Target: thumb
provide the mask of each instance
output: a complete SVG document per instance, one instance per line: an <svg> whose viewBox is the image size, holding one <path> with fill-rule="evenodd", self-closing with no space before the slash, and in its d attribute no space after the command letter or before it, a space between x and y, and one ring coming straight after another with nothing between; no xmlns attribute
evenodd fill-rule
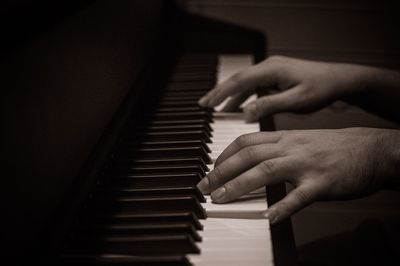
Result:
<svg viewBox="0 0 400 266"><path fill-rule="evenodd" d="M274 114L280 112L292 111L298 109L299 105L301 101L300 89L298 87L294 87L294 88L281 92L274 94L261 97L249 104L244 108L244 112L245 118L247 122L255 122L261 117Z"/></svg>

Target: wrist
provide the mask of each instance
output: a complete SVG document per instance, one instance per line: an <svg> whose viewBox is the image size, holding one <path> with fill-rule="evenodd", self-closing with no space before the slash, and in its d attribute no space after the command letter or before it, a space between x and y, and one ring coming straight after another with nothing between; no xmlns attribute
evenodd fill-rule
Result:
<svg viewBox="0 0 400 266"><path fill-rule="evenodd" d="M376 167L384 170L376 174L380 175L383 179L383 188L390 189L400 189L400 130L384 130L384 132L381 136L377 144L383 155L381 158L376 158L379 160Z"/></svg>
<svg viewBox="0 0 400 266"><path fill-rule="evenodd" d="M400 84L400 72L388 69L386 69L370 66L355 66L356 71L355 72L359 92L375 92L384 93L385 90L390 90L394 89L399 88Z"/></svg>
<svg viewBox="0 0 400 266"><path fill-rule="evenodd" d="M390 90L400 87L400 72L393 70L381 68L370 66L353 64L345 63L336 63L332 69L335 79L339 83L337 87L341 89L339 92L340 96L349 96L349 95L367 92L373 92L379 90L380 93L385 90Z"/></svg>

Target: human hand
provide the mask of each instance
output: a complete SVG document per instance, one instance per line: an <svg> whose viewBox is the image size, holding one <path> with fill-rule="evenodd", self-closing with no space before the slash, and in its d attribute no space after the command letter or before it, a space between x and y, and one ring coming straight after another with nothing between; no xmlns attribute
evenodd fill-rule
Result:
<svg viewBox="0 0 400 266"><path fill-rule="evenodd" d="M306 112L318 109L323 107L343 96L360 91L365 87L363 83L367 74L372 69L364 66L340 63L328 63L303 60L279 56L272 56L266 60L245 70L234 75L229 79L219 85L205 96L199 100L199 105L206 107L213 107L219 104L229 96L233 96L225 107L224 111L230 111L238 107L247 97L253 93L256 87L261 86L271 88L279 92L262 97L248 105L244 109L245 117L248 122L255 121L262 116L269 115L279 112Z"/></svg>
<svg viewBox="0 0 400 266"><path fill-rule="evenodd" d="M205 194L211 193L212 200L217 203L226 203L258 188L268 185L285 182L289 182L295 187L286 197L269 208L267 212L267 217L273 223L279 222L315 200L349 199L372 193L398 176L400 169L400 132L396 130L365 128L349 128L330 130L300 130L252 133L240 136L224 150L215 163L215 168L198 184L198 188Z"/></svg>

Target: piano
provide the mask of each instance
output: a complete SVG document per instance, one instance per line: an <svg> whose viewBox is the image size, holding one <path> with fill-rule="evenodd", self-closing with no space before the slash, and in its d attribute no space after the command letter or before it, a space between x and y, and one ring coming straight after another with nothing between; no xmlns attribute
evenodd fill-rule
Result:
<svg viewBox="0 0 400 266"><path fill-rule="evenodd" d="M240 112L224 113L198 107L197 100L220 81L241 68L260 61L266 57L266 39L260 32L187 13L170 1L61 1L56 7L48 1L12 1L4 8L3 25L7 29L2 37L1 60L2 155L1 202L1 256L3 265L22 265L37 263L46 265L295 265L296 255L290 219L270 227L267 219L223 218L224 212L243 210L256 212L279 200L286 194L284 184L271 186L254 192L231 204L216 205L198 191L196 185L213 166L213 161L227 144L241 134L261 130L274 130L272 118L264 118L257 124L244 124ZM267 92L260 88L259 94Z"/></svg>

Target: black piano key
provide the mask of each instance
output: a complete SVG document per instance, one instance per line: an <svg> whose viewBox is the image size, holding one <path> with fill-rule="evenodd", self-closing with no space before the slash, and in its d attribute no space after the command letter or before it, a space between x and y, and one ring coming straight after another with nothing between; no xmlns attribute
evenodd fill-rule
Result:
<svg viewBox="0 0 400 266"><path fill-rule="evenodd" d="M179 111L186 112L195 112L204 110L202 107L198 106L189 106L191 107L185 106L181 106L183 107L158 107L154 110L157 112L181 112Z"/></svg>
<svg viewBox="0 0 400 266"><path fill-rule="evenodd" d="M202 110L203 111L187 112L165 112L167 113L162 112L154 113L151 119L154 120L175 120L179 119L183 120L198 119L204 119L210 123L212 122L212 116L208 111Z"/></svg>
<svg viewBox="0 0 400 266"><path fill-rule="evenodd" d="M186 81L172 82L174 81L169 82L165 88L164 91L170 91L172 87L173 88L183 88L193 90L200 89L198 88L206 89L210 90L215 84L212 80L201 80L203 81L198 81L194 82Z"/></svg>
<svg viewBox="0 0 400 266"><path fill-rule="evenodd" d="M198 190L197 186L188 186L190 187L164 188L155 188L139 189L134 187L114 188L106 188L98 190L96 193L100 193L103 197L109 195L115 197L124 197L128 196L141 197L164 197L187 196L192 196L196 198L200 202L206 202L206 200L202 193Z"/></svg>
<svg viewBox="0 0 400 266"><path fill-rule="evenodd" d="M100 213L96 213L92 219L93 223L118 223L127 224L125 223L134 224L141 224L145 223L160 224L172 224L186 222L191 224L198 230L203 230L203 226L200 222L197 216L192 212L171 212L167 213L163 212L134 213L119 212L115 212L111 214Z"/></svg>
<svg viewBox="0 0 400 266"><path fill-rule="evenodd" d="M208 69L203 66L198 66L192 65L194 66L189 67L186 69L179 68L175 68L174 75L175 76L179 77L182 76L188 77L193 76L193 77L198 76L203 77L207 76L211 76L210 80L213 80L215 75L213 72L214 69Z"/></svg>
<svg viewBox="0 0 400 266"><path fill-rule="evenodd" d="M69 251L77 253L62 258L67 262L79 257L78 263L87 258L85 265L165 265L191 265L184 256L169 256L174 254L200 253L194 241L201 239L195 229L203 229L199 219L205 218L206 214L200 203L205 201L204 197L198 190L196 186L208 169L206 163L212 162L207 153L211 151L205 143L210 143L212 115L213 110L199 107L197 101L215 85L217 58L215 54L202 54L200 55L184 55L175 66L169 83L157 97L160 101L154 105L153 113L149 113L149 118L132 117L124 136L114 151L114 155L104 172L93 198L89 203L86 224L93 234L82 233ZM114 254L110 258L105 254Z"/></svg>
<svg viewBox="0 0 400 266"><path fill-rule="evenodd" d="M208 86L210 87L198 86L193 86L188 84L180 83L176 83L164 90L164 93L172 93L191 92L196 92L204 95L211 90L209 89L212 88L209 84ZM178 86L175 85L178 84Z"/></svg>
<svg viewBox="0 0 400 266"><path fill-rule="evenodd" d="M200 147L179 147L175 148L142 148L130 150L126 149L119 151L119 153L114 155L117 157L134 157L144 159L172 158L193 157L199 157L203 159L207 163L212 163L212 160L208 153L204 148Z"/></svg>
<svg viewBox="0 0 400 266"><path fill-rule="evenodd" d="M204 65L198 65L192 64L194 65L191 65L186 68L185 69L182 65L175 68L174 67L174 71L173 75L176 76L201 76L201 77L209 75L214 76L210 79L214 79L212 78L215 77L215 69L213 68L206 68L206 66Z"/></svg>
<svg viewBox="0 0 400 266"><path fill-rule="evenodd" d="M205 120L207 119L198 119L184 120L179 119L175 120L162 120L148 121L147 125L159 125L159 126L163 125L167 126L184 125L200 124L205 126L209 126L211 128L208 121Z"/></svg>
<svg viewBox="0 0 400 266"><path fill-rule="evenodd" d="M150 167L136 166L115 166L110 168L106 170L106 173L123 174L149 174L153 175L162 174L186 174L197 173L202 176L205 176L205 171L198 165L188 165L184 166L172 166L154 167L148 166Z"/></svg>
<svg viewBox="0 0 400 266"><path fill-rule="evenodd" d="M189 84L182 83L178 83L176 84L172 84L167 88L164 91L164 93L187 92L197 92L204 95L208 92L209 92L212 87L211 85L207 85L207 87L203 86L193 86Z"/></svg>
<svg viewBox="0 0 400 266"><path fill-rule="evenodd" d="M186 158L170 159L166 158L160 159L125 159L117 158L113 159L111 167L114 165L119 166L128 166L135 165L139 167L153 167L174 166L197 165L201 167L204 171L209 171L209 169L205 162L200 158L198 157L188 157Z"/></svg>
<svg viewBox="0 0 400 266"><path fill-rule="evenodd" d="M215 77L215 73L211 70L215 70L212 68L208 69L202 64L191 64L191 67L185 68L181 65L175 68L174 69L173 73L173 77L181 77L181 76L189 78L189 77L193 77L193 81L195 81L197 77L201 77L201 78L209 76L212 77L209 79L213 79ZM204 69L202 70L198 68L200 67L204 67ZM194 70L193 67L197 67Z"/></svg>
<svg viewBox="0 0 400 266"><path fill-rule="evenodd" d="M153 256L155 255L147 256L137 256L121 255L113 254L112 256L102 255L104 254L96 255L74 254L63 254L57 262L57 265L64 266L90 266L94 265L115 266L178 266L190 266L192 265L185 256Z"/></svg>
<svg viewBox="0 0 400 266"><path fill-rule="evenodd" d="M174 76L170 81L171 82L183 82L192 81L190 82L197 81L211 81L215 80L215 77L213 77L210 75L197 75L199 76L193 75L182 75L178 76Z"/></svg>
<svg viewBox="0 0 400 266"><path fill-rule="evenodd" d="M187 69L191 71L193 69L197 70L197 69L201 68L205 70L209 70L214 72L215 75L217 61L216 61L214 57L214 61L202 61L194 62L182 61L177 63L174 67L175 70L180 70L182 69L183 71L187 70Z"/></svg>
<svg viewBox="0 0 400 266"><path fill-rule="evenodd" d="M192 112L205 111L212 115L213 111L212 109L206 109L202 107L198 106L184 106L168 107L160 106L155 109L156 112Z"/></svg>
<svg viewBox="0 0 400 266"><path fill-rule="evenodd" d="M194 131L190 131L174 132L175 131L167 132L152 132L148 133L143 137L143 141L182 141L195 140L199 140L208 143L212 142L210 138L205 132L201 131L193 130ZM135 138L135 134L131 134L130 138Z"/></svg>
<svg viewBox="0 0 400 266"><path fill-rule="evenodd" d="M160 113L164 112L173 113L178 112L187 113L200 112L204 112L208 116L212 116L214 112L215 112L213 108L206 108L202 107L197 104L191 106L187 106L185 103L191 100L183 100L185 99L177 100L172 100L172 98L167 98L159 102L159 106L158 104L155 109L154 108L155 113ZM164 102L168 103L171 105L171 103L176 103L176 106L168 106L164 106ZM199 98L192 97L195 98L192 100L198 100Z"/></svg>
<svg viewBox="0 0 400 266"><path fill-rule="evenodd" d="M181 65L190 65L192 64L201 65L216 66L218 61L217 58L217 52L197 53L188 52L188 53L183 54L177 64L178 66Z"/></svg>
<svg viewBox="0 0 400 266"><path fill-rule="evenodd" d="M178 71L180 70L184 71L189 70L189 71L201 69L208 70L212 71L215 75L217 69L216 66L217 62L214 57L214 61L207 61L190 62L186 61L178 62L177 65L174 66L174 70Z"/></svg>
<svg viewBox="0 0 400 266"><path fill-rule="evenodd" d="M175 197L118 197L110 201L109 198L97 198L92 202L92 206L95 210L113 212L122 212L120 211L129 212L148 212L161 211L166 212L189 211L193 211L199 219L206 219L206 214L204 209L196 198L192 196L177 196Z"/></svg>
<svg viewBox="0 0 400 266"><path fill-rule="evenodd" d="M158 103L158 108L163 107L165 108L170 107L189 107L198 105L198 100L191 100L179 101L165 100L163 101Z"/></svg>
<svg viewBox="0 0 400 266"><path fill-rule="evenodd" d="M200 97L197 95L192 95L178 96L166 95L161 97L160 100L161 104L164 101L198 101L201 97L200 95Z"/></svg>
<svg viewBox="0 0 400 266"><path fill-rule="evenodd" d="M163 125L150 125L141 127L137 127L137 126L129 128L129 131L139 131L145 133L143 134L158 132L162 133L167 132L176 132L197 131L204 131L207 136L209 137L213 136L211 134L210 126L202 125L203 124L200 124L196 125L175 125L171 126Z"/></svg>
<svg viewBox="0 0 400 266"><path fill-rule="evenodd" d="M197 173L192 173L190 174L172 174L144 175L146 174L138 175L116 175L104 176L101 180L99 184L100 186L119 187L125 186L134 187L142 189L156 188L177 187L183 187L194 186L201 181L202 177Z"/></svg>
<svg viewBox="0 0 400 266"><path fill-rule="evenodd" d="M213 68L209 69L204 68L202 70L198 68L204 65L194 65L193 63L192 67L196 66L197 68L198 69L194 69L186 68L188 69L183 68L183 66L175 68L173 74L172 81L173 83L173 80L180 80L181 78L184 80L196 81L201 80L214 80L215 78L215 73L212 72Z"/></svg>
<svg viewBox="0 0 400 266"><path fill-rule="evenodd" d="M70 249L69 252L75 253L92 253L99 254L103 253L108 254L146 255L181 255L191 253L200 253L200 251L192 237L188 235L169 235L165 236L154 236L132 237L117 236L113 237L79 238Z"/></svg>
<svg viewBox="0 0 400 266"><path fill-rule="evenodd" d="M151 142L147 141L135 142L122 142L120 143L118 148L121 149L132 149L138 147L147 148L145 147L152 148L168 148L189 147L201 147L207 151L208 153L212 152L208 146L205 142L198 140L190 140L188 141L157 141Z"/></svg>
<svg viewBox="0 0 400 266"><path fill-rule="evenodd" d="M168 223L164 224L158 223L153 224L149 223L135 224L124 224L119 223L115 224L97 224L90 228L82 227L78 234L81 236L119 236L134 237L155 236L178 235L188 235L192 237L195 241L201 241L201 238L194 226L189 223Z"/></svg>
<svg viewBox="0 0 400 266"><path fill-rule="evenodd" d="M174 96L188 95L189 96L197 96L199 100L203 95L204 97L203 91L195 91L191 90L187 89L189 90L172 91L166 91L162 93L163 97Z"/></svg>

